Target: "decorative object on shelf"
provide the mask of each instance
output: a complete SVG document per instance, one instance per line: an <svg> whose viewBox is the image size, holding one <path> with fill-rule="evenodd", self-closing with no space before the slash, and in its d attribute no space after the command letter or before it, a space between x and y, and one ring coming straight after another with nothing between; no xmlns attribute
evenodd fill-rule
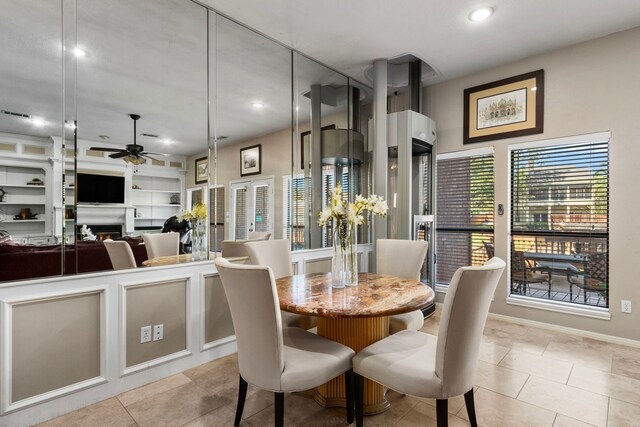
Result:
<svg viewBox="0 0 640 427"><path fill-rule="evenodd" d="M74 213L74 209L72 208L65 208L65 219L74 219L75 217Z"/></svg>
<svg viewBox="0 0 640 427"><path fill-rule="evenodd" d="M21 208L21 209L20 213L14 216L14 220L33 220L38 219L37 217L38 213L32 213L30 209L31 208Z"/></svg>
<svg viewBox="0 0 640 427"><path fill-rule="evenodd" d="M132 187L132 189L137 190L141 189L141 187L136 184L133 184Z"/></svg>
<svg viewBox="0 0 640 427"><path fill-rule="evenodd" d="M196 203L192 210L185 210L179 215L178 220L181 221L190 221L192 225L191 238L192 260L200 260L207 259L206 227L207 209L207 205L203 203Z"/></svg>
<svg viewBox="0 0 640 427"><path fill-rule="evenodd" d="M240 150L240 176L256 175L261 173L261 145L259 144L253 146L247 147Z"/></svg>
<svg viewBox="0 0 640 427"><path fill-rule="evenodd" d="M80 231L81 235L81 240L86 241L93 241L97 240L97 238L86 224L84 224L81 229Z"/></svg>
<svg viewBox="0 0 640 427"><path fill-rule="evenodd" d="M195 183L198 184L206 183L208 179L208 157L203 157L195 160Z"/></svg>
<svg viewBox="0 0 640 427"><path fill-rule="evenodd" d="M36 178L31 179L30 181L26 183L26 185L33 186L43 186L44 184L44 182L40 179L36 177Z"/></svg>
<svg viewBox="0 0 640 427"><path fill-rule="evenodd" d="M1 187L0 188L0 202L1 202L5 201L3 200L5 195L7 194L5 190Z"/></svg>
<svg viewBox="0 0 640 427"><path fill-rule="evenodd" d="M464 129L463 140L464 144L508 138L539 133L543 133L544 91L544 69L474 87L464 90Z"/></svg>
<svg viewBox="0 0 640 427"><path fill-rule="evenodd" d="M357 195L353 204L349 202L346 194L342 193L342 188L339 184L333 190L330 203L319 215L318 225L326 226L331 222L333 229L333 241L334 253L332 259L332 287L341 288L345 286L357 286L358 282L357 249L357 226L364 223L364 212L368 211L375 215L385 216L389 208L383 197L375 195L366 198L361 195Z"/></svg>
<svg viewBox="0 0 640 427"><path fill-rule="evenodd" d="M178 194L172 194L170 197L170 204L176 205L180 204L180 195Z"/></svg>

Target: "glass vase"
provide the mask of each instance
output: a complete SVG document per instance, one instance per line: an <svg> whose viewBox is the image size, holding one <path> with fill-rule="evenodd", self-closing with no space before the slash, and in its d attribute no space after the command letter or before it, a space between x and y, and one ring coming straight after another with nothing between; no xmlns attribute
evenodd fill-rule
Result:
<svg viewBox="0 0 640 427"><path fill-rule="evenodd" d="M206 231L204 222L201 218L196 220L192 221L192 232L191 236L192 248L192 260L202 260L207 259Z"/></svg>
<svg viewBox="0 0 640 427"><path fill-rule="evenodd" d="M346 221L334 220L334 229L333 244L334 250L332 260L332 287L337 288L342 288L346 286L357 286L358 282L357 255L357 248L355 236L355 227Z"/></svg>

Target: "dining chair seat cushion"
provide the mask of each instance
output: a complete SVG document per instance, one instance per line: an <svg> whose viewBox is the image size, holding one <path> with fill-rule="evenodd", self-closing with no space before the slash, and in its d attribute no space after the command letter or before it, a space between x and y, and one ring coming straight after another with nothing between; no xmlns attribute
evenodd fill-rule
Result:
<svg viewBox="0 0 640 427"><path fill-rule="evenodd" d="M319 336L299 328L283 328L283 344L284 368L281 375L281 388L273 391L291 392L308 390L326 382L351 369L351 361L355 353L352 349L336 342Z"/></svg>
<svg viewBox="0 0 640 427"><path fill-rule="evenodd" d="M417 311L390 316L389 321L389 333L394 334L403 330L412 330L416 331L421 329L424 325L424 314L419 310L415 310Z"/></svg>
<svg viewBox="0 0 640 427"><path fill-rule="evenodd" d="M419 397L441 397L442 381L436 374L436 364L437 336L417 331L405 330L392 335L365 348L353 358L353 370L360 375L380 383L398 392Z"/></svg>

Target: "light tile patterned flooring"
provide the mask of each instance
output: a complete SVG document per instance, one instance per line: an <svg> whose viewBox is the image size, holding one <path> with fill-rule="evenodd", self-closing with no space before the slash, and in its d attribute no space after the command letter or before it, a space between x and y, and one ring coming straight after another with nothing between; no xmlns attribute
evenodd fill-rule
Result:
<svg viewBox="0 0 640 427"><path fill-rule="evenodd" d="M511 323L489 319L485 329L476 379L476 409L480 425L488 427L539 426L569 427L590 426L640 426L640 348L633 348ZM120 427L147 426L232 426L234 417L238 376L236 355L231 355L84 408L42 424L47 427L96 426ZM435 426L435 400L406 397L390 390L388 397L392 404L391 409L382 414L365 418L365 426ZM311 399L299 393L285 397L285 426L345 426L346 422L343 410L321 408ZM241 426L273 426L273 394L250 388ZM454 398L449 403L449 426L469 426L463 398ZM425 322L424 332L437 334L439 312Z"/></svg>

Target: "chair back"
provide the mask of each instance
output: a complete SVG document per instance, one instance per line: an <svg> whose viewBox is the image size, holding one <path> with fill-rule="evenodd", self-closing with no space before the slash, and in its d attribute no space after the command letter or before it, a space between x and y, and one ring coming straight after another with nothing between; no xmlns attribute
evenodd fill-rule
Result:
<svg viewBox="0 0 640 427"><path fill-rule="evenodd" d="M240 374L247 382L265 390L281 390L281 374L284 368L282 327L279 303L274 277L270 268L266 266L245 265L233 264L219 256L215 261L229 305L235 331L238 351L238 359Z"/></svg>
<svg viewBox="0 0 640 427"><path fill-rule="evenodd" d="M588 262L588 268L589 278L608 284L608 260L607 253L595 253L590 256Z"/></svg>
<svg viewBox="0 0 640 427"><path fill-rule="evenodd" d="M126 241L114 241L110 239L105 239L103 243L107 251L114 270L120 270L136 268L137 266L135 258L131 248Z"/></svg>
<svg viewBox="0 0 640 427"><path fill-rule="evenodd" d="M438 335L436 359L436 374L442 381L442 397L450 397L463 394L471 390L474 385L474 379L482 336L492 297L506 265L504 261L494 256L482 266L462 267L457 270L450 282L444 301Z"/></svg>
<svg viewBox="0 0 640 427"><path fill-rule="evenodd" d="M245 248L250 259L250 263L256 265L264 265L269 266L272 270L273 274L276 279L283 277L291 276L293 273L290 246L290 242L284 238L280 240L275 240L253 241L245 243Z"/></svg>
<svg viewBox="0 0 640 427"><path fill-rule="evenodd" d="M252 240L269 240L271 236L271 232L263 232L250 231L247 235L247 240L251 241Z"/></svg>
<svg viewBox="0 0 640 427"><path fill-rule="evenodd" d="M410 278L419 280L421 271L428 249L428 242L416 240L384 239L378 239L376 242L376 270L378 274L387 274L405 278Z"/></svg>
<svg viewBox="0 0 640 427"><path fill-rule="evenodd" d="M147 253L149 259L165 256L179 255L179 238L180 234L176 232L170 232L168 233L160 233L146 234L142 235Z"/></svg>
<svg viewBox="0 0 640 427"><path fill-rule="evenodd" d="M223 240L221 247L221 253L222 257L226 258L247 257L248 255L245 246L246 240Z"/></svg>

